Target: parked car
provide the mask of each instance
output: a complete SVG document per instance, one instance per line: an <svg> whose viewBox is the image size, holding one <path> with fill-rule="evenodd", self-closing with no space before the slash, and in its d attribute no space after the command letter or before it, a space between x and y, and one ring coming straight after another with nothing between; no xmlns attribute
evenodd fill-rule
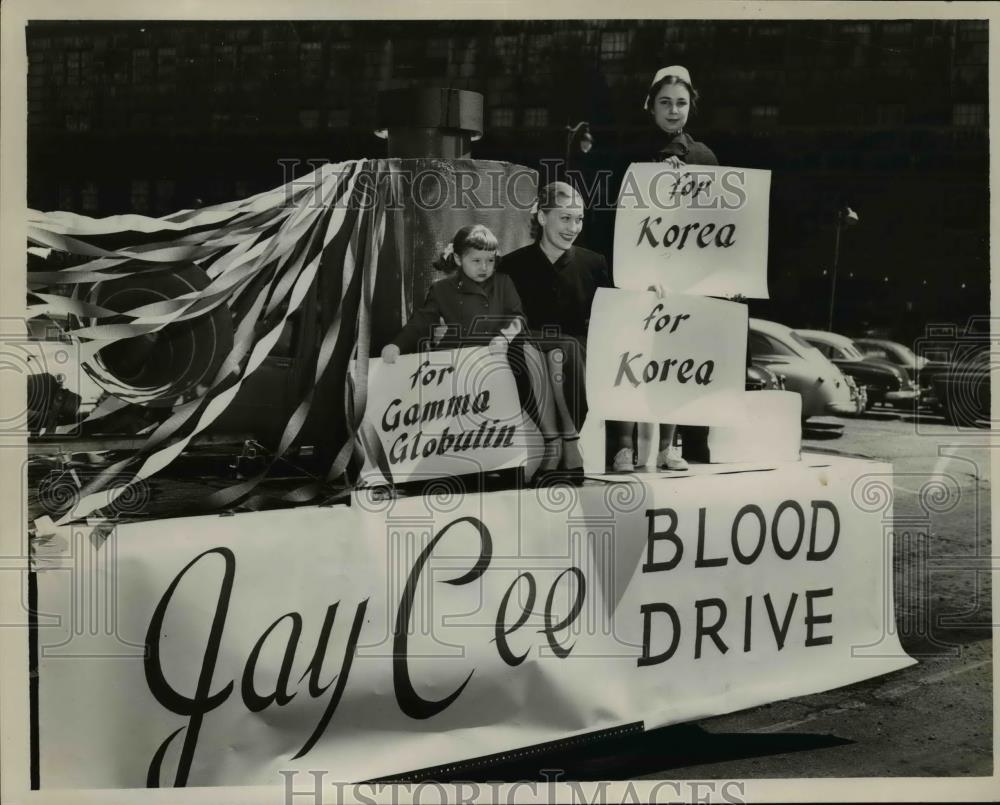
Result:
<svg viewBox="0 0 1000 805"><path fill-rule="evenodd" d="M919 388L907 370L888 361L865 356L849 337L827 331L799 329L795 331L833 362L846 375L853 377L858 385L867 388L867 406L879 403L901 406L912 406L919 398Z"/></svg>
<svg viewBox="0 0 1000 805"><path fill-rule="evenodd" d="M856 400L852 399L850 387L841 371L815 348L799 336L790 328L782 324L760 319L750 318L750 348L753 362L762 364L772 371L784 377L785 389L799 393L802 398L802 415L803 421L813 416L834 414L851 415L857 412Z"/></svg>
<svg viewBox="0 0 1000 805"><path fill-rule="evenodd" d="M860 385L860 387L852 376L844 374L844 377L850 389L852 401L855 403L855 414L862 414L868 407L867 387Z"/></svg>
<svg viewBox="0 0 1000 805"><path fill-rule="evenodd" d="M991 418L991 400L990 391L992 367L989 348L983 348L968 353L955 361L948 369L935 372L931 378L936 406L949 423L964 426L988 426Z"/></svg>
<svg viewBox="0 0 1000 805"><path fill-rule="evenodd" d="M921 402L929 402L933 388L931 378L936 372L948 369L949 362L930 360L924 356L918 356L906 345L892 340L866 337L852 339L856 346L868 357L885 360L905 370L921 389Z"/></svg>
<svg viewBox="0 0 1000 805"><path fill-rule="evenodd" d="M752 363L747 366L745 388L747 391L770 390L780 390L784 389L784 385L783 378L763 364L757 363Z"/></svg>

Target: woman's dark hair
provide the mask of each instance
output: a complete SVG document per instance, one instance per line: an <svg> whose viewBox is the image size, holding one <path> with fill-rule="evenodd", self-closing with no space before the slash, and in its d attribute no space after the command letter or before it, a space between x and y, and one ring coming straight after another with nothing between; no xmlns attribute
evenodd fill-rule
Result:
<svg viewBox="0 0 1000 805"><path fill-rule="evenodd" d="M486 226L480 224L466 225L458 231L433 264L437 270L450 273L458 269L458 265L454 256L460 257L469 251L475 249L495 252L499 252L499 243L496 237ZM499 254L497 254L497 263L499 263Z"/></svg>
<svg viewBox="0 0 1000 805"><path fill-rule="evenodd" d="M582 200L580 193L566 182L556 181L545 185L540 189L536 204L532 211L531 224L531 237L536 242L540 239L542 231L541 225L537 219L537 212L547 212L555 208L577 200Z"/></svg>
<svg viewBox="0 0 1000 805"><path fill-rule="evenodd" d="M686 88L690 96L692 110L696 109L699 96L698 91L688 82L677 76L672 75L668 75L651 85L648 91L646 101L646 106L651 114L653 111L653 106L655 99L663 87L669 85L678 84Z"/></svg>

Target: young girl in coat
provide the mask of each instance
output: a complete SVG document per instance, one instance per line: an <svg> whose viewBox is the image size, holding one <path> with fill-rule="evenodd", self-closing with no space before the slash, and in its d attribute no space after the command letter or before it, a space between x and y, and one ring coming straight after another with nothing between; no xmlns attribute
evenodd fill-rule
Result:
<svg viewBox="0 0 1000 805"><path fill-rule="evenodd" d="M451 272L449 276L432 284L428 290L423 305L415 311L403 329L382 351L382 359L392 364L399 354L415 352L422 342L427 345L433 343L434 330L443 325L446 333L435 348L448 349L488 343L493 351L504 351L511 340L522 331L524 315L520 298L513 284L508 277L495 271L498 258L498 240L489 229L481 225L469 225L459 230L441 256L437 265L441 270Z"/></svg>
<svg viewBox="0 0 1000 805"><path fill-rule="evenodd" d="M436 267L452 274L430 285L422 306L416 310L400 333L382 349L381 358L391 365L400 354L413 352L420 348L450 349L488 344L492 351L505 354L512 340L526 331L524 313L520 297L509 276L496 272L499 244L494 234L484 225L469 225L459 230L439 259ZM541 432L546 448L536 475L544 477L557 467L560 455L553 448L560 437L556 427L553 397L541 357L534 345L522 337L518 342L532 393L525 406ZM443 328L444 336L435 344L435 333ZM518 363L515 374L525 374Z"/></svg>

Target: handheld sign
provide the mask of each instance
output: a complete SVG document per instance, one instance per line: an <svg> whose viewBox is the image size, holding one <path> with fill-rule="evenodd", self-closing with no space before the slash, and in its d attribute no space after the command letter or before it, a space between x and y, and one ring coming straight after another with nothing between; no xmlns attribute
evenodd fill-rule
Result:
<svg viewBox="0 0 1000 805"><path fill-rule="evenodd" d="M747 306L716 299L672 294L659 299L655 294L601 288L595 296L590 321L586 383L589 407L602 419L708 425L731 422L743 415L742 395L745 388L745 360L747 333Z"/></svg>
<svg viewBox="0 0 1000 805"><path fill-rule="evenodd" d="M361 475L369 483L396 482L479 473L524 465L526 450L521 407L506 356L492 353L486 346L400 356L393 365L376 358L369 363L368 399L361 431L369 459Z"/></svg>
<svg viewBox="0 0 1000 805"><path fill-rule="evenodd" d="M768 298L767 277L770 171L714 166L686 166L676 171L660 163L633 163L627 172L619 195L615 225L614 258L616 286L641 291L655 284L675 293L723 296L742 295L749 298Z"/></svg>

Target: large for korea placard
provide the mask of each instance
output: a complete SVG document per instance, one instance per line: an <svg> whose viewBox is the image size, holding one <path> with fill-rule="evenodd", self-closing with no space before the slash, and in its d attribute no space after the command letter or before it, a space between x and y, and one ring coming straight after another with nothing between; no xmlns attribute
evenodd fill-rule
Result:
<svg viewBox="0 0 1000 805"><path fill-rule="evenodd" d="M461 761L599 730L642 724L648 729L846 685L913 664L899 646L893 614L892 530L884 530L884 502L865 487L883 488L892 472L888 465L829 456L808 456L801 461L731 475L703 466L682 481L652 475L606 485L378 499L360 494L348 505L122 524L103 537L82 523L36 547L33 580L39 616L35 629L34 764L40 790L269 784L305 797L318 783L309 770L324 770L330 781L358 781Z"/></svg>
<svg viewBox="0 0 1000 805"><path fill-rule="evenodd" d="M484 346L399 356L393 365L376 358L369 363L368 396L362 431L369 462L362 474L368 483L395 482L471 474L521 466L525 463L527 443L523 428L523 414L506 355Z"/></svg>
<svg viewBox="0 0 1000 805"><path fill-rule="evenodd" d="M586 384L589 408L602 419L701 425L731 423L743 416L748 313L744 304L695 296L668 294L660 298L653 293L600 288L593 302L587 346Z"/></svg>
<svg viewBox="0 0 1000 805"><path fill-rule="evenodd" d="M616 286L640 290L656 284L671 292L712 296L741 295L750 298L768 298L767 277L770 171L718 166L685 166L677 171L661 163L633 163L626 174L618 200L615 225L614 258Z"/></svg>

